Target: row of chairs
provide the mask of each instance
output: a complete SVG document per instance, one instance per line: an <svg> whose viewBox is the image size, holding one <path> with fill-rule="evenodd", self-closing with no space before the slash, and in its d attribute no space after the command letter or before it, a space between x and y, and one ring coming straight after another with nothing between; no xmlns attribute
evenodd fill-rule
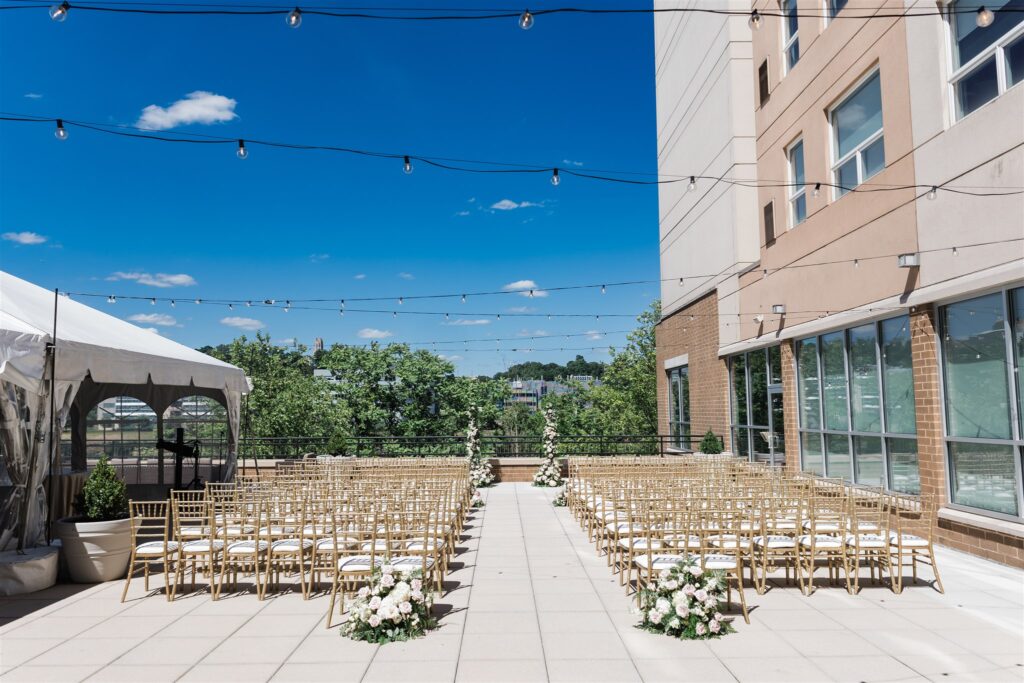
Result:
<svg viewBox="0 0 1024 683"><path fill-rule="evenodd" d="M421 572L424 584L439 593L469 507L472 491L465 459L370 459L348 460L308 460L274 477L238 478L237 482L209 484L201 491L172 491L169 501L131 501L130 506L133 547L121 601L125 601L134 574L142 570L147 592L152 565L162 566L167 600L173 601L186 584L195 591L197 578L205 579L212 599L217 601L224 591L251 591L262 601L270 590L279 590L284 577L296 581L304 599L319 591L330 591L327 625L331 625L339 593L342 600L367 582L375 569L388 562L400 573ZM240 578L249 582L240 589Z"/></svg>
<svg viewBox="0 0 1024 683"><path fill-rule="evenodd" d="M676 564L685 554L699 558L703 568L724 571L729 583L728 599L736 588L744 618L749 621L743 589L745 580L761 594L768 589L769 576L781 571L787 585L795 581L805 595L815 592L815 572L825 568L831 584L842 581L851 594L860 591L861 568L867 569L869 579L876 582L887 576L895 593L902 592L904 569L908 567L915 581L921 564L931 565L938 590L943 591L932 542L937 514L932 499L846 485L843 481L795 474L776 467L731 459L696 457L658 458L570 459L566 495L570 509L627 590L637 591L657 580L657 573Z"/></svg>

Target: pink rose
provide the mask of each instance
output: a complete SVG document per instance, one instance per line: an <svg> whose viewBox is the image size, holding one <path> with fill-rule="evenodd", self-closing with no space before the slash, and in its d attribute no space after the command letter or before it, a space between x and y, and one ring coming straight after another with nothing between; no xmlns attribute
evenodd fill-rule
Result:
<svg viewBox="0 0 1024 683"><path fill-rule="evenodd" d="M705 635L707 631L706 625L702 622L700 622L696 625L695 630L696 634L700 636Z"/></svg>
<svg viewBox="0 0 1024 683"><path fill-rule="evenodd" d="M379 626L381 621L379 615L374 614L369 617L368 623L371 627L375 628Z"/></svg>
<svg viewBox="0 0 1024 683"><path fill-rule="evenodd" d="M713 633L718 633L720 630L720 623L716 620L712 620L709 624L709 630Z"/></svg>

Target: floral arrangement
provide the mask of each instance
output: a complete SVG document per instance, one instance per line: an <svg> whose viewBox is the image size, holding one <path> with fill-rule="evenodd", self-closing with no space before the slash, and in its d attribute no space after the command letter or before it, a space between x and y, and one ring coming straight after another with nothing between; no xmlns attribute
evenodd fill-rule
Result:
<svg viewBox="0 0 1024 683"><path fill-rule="evenodd" d="M470 463L471 482L474 488L488 487L494 483L494 476L490 461L483 458L481 452L479 429L474 418L471 414L466 437L466 448Z"/></svg>
<svg viewBox="0 0 1024 683"><path fill-rule="evenodd" d="M471 508L482 508L486 505L479 491L474 491L471 498L470 505Z"/></svg>
<svg viewBox="0 0 1024 683"><path fill-rule="evenodd" d="M552 500L552 505L556 507L567 507L567 502L566 493L564 489L557 497Z"/></svg>
<svg viewBox="0 0 1024 683"><path fill-rule="evenodd" d="M686 556L672 568L661 571L655 585L640 592L640 607L642 620L639 628L653 632L662 633L682 639L703 639L717 637L733 631L731 624L725 621L718 609L719 604L725 600L726 578L721 571L704 571L692 556Z"/></svg>
<svg viewBox="0 0 1024 683"><path fill-rule="evenodd" d="M543 462L533 477L533 486L556 487L563 484L560 465L557 459L557 431L554 411L548 407L544 412L545 425L542 436Z"/></svg>
<svg viewBox="0 0 1024 683"><path fill-rule="evenodd" d="M342 627L342 634L352 639L380 644L407 640L424 635L436 623L430 615L432 600L429 592L423 592L422 571L417 570L406 576L397 573L392 565L386 563L372 574L370 585L360 588L355 598L347 603L348 619Z"/></svg>

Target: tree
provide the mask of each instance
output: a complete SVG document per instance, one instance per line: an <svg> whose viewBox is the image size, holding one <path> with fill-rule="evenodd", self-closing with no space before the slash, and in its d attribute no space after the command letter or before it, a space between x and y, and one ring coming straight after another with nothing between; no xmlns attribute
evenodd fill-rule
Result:
<svg viewBox="0 0 1024 683"><path fill-rule="evenodd" d="M542 363L535 361L530 361L512 365L506 371L495 374L494 379L554 380L567 378L571 376L591 376L600 380L607 365L599 361L589 362L581 355L577 355L574 359L563 365L556 363Z"/></svg>

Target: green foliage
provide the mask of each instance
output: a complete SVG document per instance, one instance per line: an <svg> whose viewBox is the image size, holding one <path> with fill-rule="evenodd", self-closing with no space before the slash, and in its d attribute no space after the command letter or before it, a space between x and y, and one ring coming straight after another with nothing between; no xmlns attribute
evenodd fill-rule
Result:
<svg viewBox="0 0 1024 683"><path fill-rule="evenodd" d="M585 360L582 355L578 355L563 366L557 363L542 363L533 361L511 365L506 371L498 373L493 377L496 379L552 380L574 376L592 376L600 380L607 366L605 363L597 361L590 362Z"/></svg>
<svg viewBox="0 0 1024 683"><path fill-rule="evenodd" d="M709 427L701 442L699 449L701 453L708 454L720 454L723 450L723 446L722 442L713 432Z"/></svg>
<svg viewBox="0 0 1024 683"><path fill-rule="evenodd" d="M513 402L505 405L498 419L499 426L502 433L507 436L537 436L542 433L544 422L543 414L539 411L532 409L524 403Z"/></svg>
<svg viewBox="0 0 1024 683"><path fill-rule="evenodd" d="M122 518L128 513L128 502L125 485L118 476L114 468L110 465L106 456L102 456L95 467L86 480L81 497L81 512L88 521L104 521Z"/></svg>
<svg viewBox="0 0 1024 683"><path fill-rule="evenodd" d="M542 404L556 411L558 432L563 435L656 435L658 430L657 409L655 327L660 319L660 302L656 301L637 318L638 328L628 335L626 346L620 350L610 349L611 361L604 372L601 386L572 384L573 390L565 394L546 396Z"/></svg>

